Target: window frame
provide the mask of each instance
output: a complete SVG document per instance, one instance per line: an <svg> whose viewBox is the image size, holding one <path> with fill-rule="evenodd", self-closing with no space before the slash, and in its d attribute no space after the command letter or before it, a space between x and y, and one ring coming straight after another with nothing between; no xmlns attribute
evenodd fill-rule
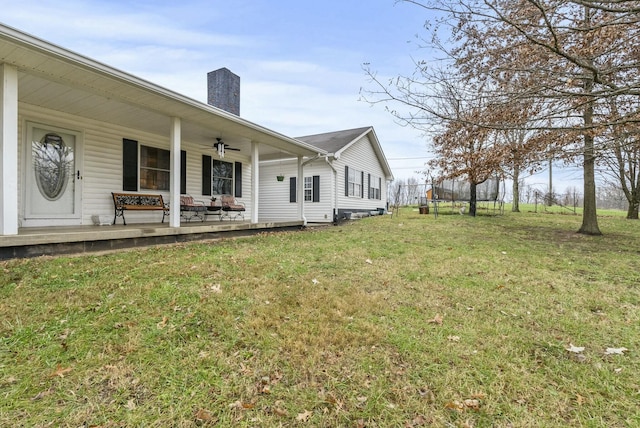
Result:
<svg viewBox="0 0 640 428"><path fill-rule="evenodd" d="M369 182L370 190L369 199L373 199L380 200L381 198L381 181L380 177L372 175L370 177L370 184Z"/></svg>
<svg viewBox="0 0 640 428"><path fill-rule="evenodd" d="M171 178L170 159L170 151L161 148L139 144L139 163L138 167L139 173L139 190L169 191ZM163 155L162 160L159 155Z"/></svg>
<svg viewBox="0 0 640 428"><path fill-rule="evenodd" d="M211 195L220 195L227 194L234 195L234 185L235 181L234 177L235 167L234 162L225 161L213 158L211 166ZM225 176L221 175L216 175L216 163L225 164L228 175ZM218 179L222 183L223 183L222 187L219 187ZM228 187L228 191L226 191L224 184L226 183Z"/></svg>
<svg viewBox="0 0 640 428"><path fill-rule="evenodd" d="M347 180L348 184L348 197L363 197L363 172L354 168L348 168L348 176Z"/></svg>
<svg viewBox="0 0 640 428"><path fill-rule="evenodd" d="M312 202L313 200L313 177L311 176L305 176L303 182L304 180L304 201L307 202Z"/></svg>

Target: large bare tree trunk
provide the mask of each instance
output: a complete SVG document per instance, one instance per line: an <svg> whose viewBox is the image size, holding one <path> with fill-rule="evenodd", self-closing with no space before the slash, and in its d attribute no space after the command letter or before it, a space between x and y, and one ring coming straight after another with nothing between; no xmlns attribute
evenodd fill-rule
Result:
<svg viewBox="0 0 640 428"><path fill-rule="evenodd" d="M474 217L476 216L477 206L477 184L471 181L470 186L470 204L469 215Z"/></svg>
<svg viewBox="0 0 640 428"><path fill-rule="evenodd" d="M640 199L637 194L637 190L633 192L633 196L629 199L629 204L626 218L632 220L638 220L639 218L639 213Z"/></svg>
<svg viewBox="0 0 640 428"><path fill-rule="evenodd" d="M584 153L583 176L584 184L584 206L582 220L582 225L578 232L583 234L592 235L602 235L597 222L596 201L595 166L595 158L594 139L590 129L593 124L593 101L588 101L584 108L583 117L585 132L583 133L584 147L583 146ZM585 93L590 94L593 89L593 78L586 78L584 84Z"/></svg>
<svg viewBox="0 0 640 428"><path fill-rule="evenodd" d="M513 182L512 191L513 197L512 208L511 212L520 212L519 207L519 198L520 200L519 191L519 171L520 169L518 165L515 164L513 174Z"/></svg>

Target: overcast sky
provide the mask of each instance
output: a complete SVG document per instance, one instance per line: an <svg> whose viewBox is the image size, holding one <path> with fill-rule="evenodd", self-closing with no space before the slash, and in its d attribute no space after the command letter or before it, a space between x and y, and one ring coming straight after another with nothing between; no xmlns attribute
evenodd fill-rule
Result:
<svg viewBox="0 0 640 428"><path fill-rule="evenodd" d="M0 22L200 101L206 102L206 73L224 66L241 77L241 117L291 137L373 125L396 178L420 177L414 171L424 169L424 164L430 156L428 141L419 131L397 125L382 104L373 106L359 100L360 88L372 88L362 67L365 62L383 79L413 72L413 60L424 59L425 52L419 48L416 39L428 17L425 10L410 4L393 0L198 0L164 1L23 0L14 2L2 0ZM546 175L532 177L533 182L546 182Z"/></svg>

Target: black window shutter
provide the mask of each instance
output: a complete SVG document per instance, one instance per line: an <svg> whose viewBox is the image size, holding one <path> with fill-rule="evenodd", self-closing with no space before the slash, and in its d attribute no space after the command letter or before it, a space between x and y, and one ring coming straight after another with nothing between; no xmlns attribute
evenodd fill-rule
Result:
<svg viewBox="0 0 640 428"><path fill-rule="evenodd" d="M381 178L380 176L378 182L379 180L378 187L379 191L377 199L382 199L382 189L381 182Z"/></svg>
<svg viewBox="0 0 640 428"><path fill-rule="evenodd" d="M212 157L207 155L202 155L202 195L206 195L211 196L212 192Z"/></svg>
<svg viewBox="0 0 640 428"><path fill-rule="evenodd" d="M364 198L364 172L361 172L361 197Z"/></svg>
<svg viewBox="0 0 640 428"><path fill-rule="evenodd" d="M180 192L181 194L185 194L187 193L186 186L186 170L187 166L186 151L182 150L181 149L180 170Z"/></svg>
<svg viewBox="0 0 640 428"><path fill-rule="evenodd" d="M291 203L295 203L297 199L296 178L297 177L290 177L290 201Z"/></svg>
<svg viewBox="0 0 640 428"><path fill-rule="evenodd" d="M133 140L123 139L123 191L138 191L138 142Z"/></svg>
<svg viewBox="0 0 640 428"><path fill-rule="evenodd" d="M345 196L349 196L349 171L348 166L345 166Z"/></svg>
<svg viewBox="0 0 640 428"><path fill-rule="evenodd" d="M234 192L234 196L239 198L242 197L242 163L240 162L236 162L234 163L235 171L235 179Z"/></svg>
<svg viewBox="0 0 640 428"><path fill-rule="evenodd" d="M369 199L373 198L372 197L371 188L371 174L368 174L368 189L367 194Z"/></svg>
<svg viewBox="0 0 640 428"><path fill-rule="evenodd" d="M320 184L320 176L316 175L312 177L313 181L313 189L312 187L313 196L312 201L315 202L320 202L320 188L319 190Z"/></svg>

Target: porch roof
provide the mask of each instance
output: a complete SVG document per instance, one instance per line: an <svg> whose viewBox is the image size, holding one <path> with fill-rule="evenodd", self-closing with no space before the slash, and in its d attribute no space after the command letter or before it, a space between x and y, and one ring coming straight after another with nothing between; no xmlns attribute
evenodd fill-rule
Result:
<svg viewBox="0 0 640 428"><path fill-rule="evenodd" d="M159 135L170 135L171 117L181 118L181 139L212 147L216 137L222 137L226 143L238 148L245 154L250 154L252 140L260 144L260 156L274 156L281 152L303 156L326 154L324 150L253 123L220 109L195 100L132 75L22 32L11 27L0 24L0 63L10 64L18 68L18 92L19 102L38 106L86 118L132 128Z"/></svg>

